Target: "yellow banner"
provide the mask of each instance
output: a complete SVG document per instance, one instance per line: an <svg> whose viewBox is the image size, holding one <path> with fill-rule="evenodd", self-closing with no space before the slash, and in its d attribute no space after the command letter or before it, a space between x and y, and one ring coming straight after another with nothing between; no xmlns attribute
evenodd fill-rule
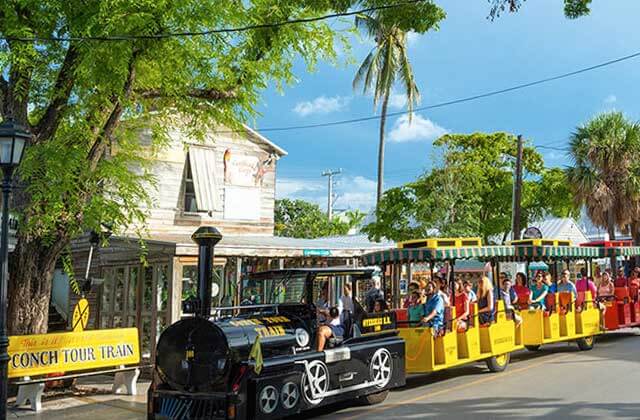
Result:
<svg viewBox="0 0 640 420"><path fill-rule="evenodd" d="M71 332L9 337L9 378L38 375L59 372L66 372L140 363L140 355L137 328L125 328L121 329L112 329L92 330L80 332Z"/></svg>

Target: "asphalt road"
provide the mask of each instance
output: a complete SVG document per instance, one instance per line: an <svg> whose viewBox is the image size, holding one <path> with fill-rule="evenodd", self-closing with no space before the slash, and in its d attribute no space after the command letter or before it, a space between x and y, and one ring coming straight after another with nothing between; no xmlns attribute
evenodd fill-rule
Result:
<svg viewBox="0 0 640 420"><path fill-rule="evenodd" d="M331 407L331 411L320 409L312 413L317 419L383 419L387 420L436 418L441 419L516 419L533 418L556 419L640 419L640 330L632 330L622 333L611 333L600 337L592 351L580 352L576 345L565 343L543 347L537 352L519 352L513 355L511 363L505 372L496 374L488 372L484 365L472 365L428 375L412 376L408 378L406 387L392 392L384 403L374 406L351 406Z"/></svg>
<svg viewBox="0 0 640 420"><path fill-rule="evenodd" d="M433 418L442 419L518 419L533 418L556 419L640 419L640 329L622 333L611 333L600 337L592 351L579 352L576 345L566 343L544 347L538 352L533 353L524 351L514 354L507 370L500 374L489 373L483 364L471 365L434 374L408 377L406 387L392 392L384 403L374 406L357 406L345 404L320 409L303 414L305 418L355 420L383 419L388 420ZM108 395L69 398L44 402L45 410L37 415L25 410L11 410L9 417L27 417L31 419L145 419L145 384L140 384L140 395L131 397Z"/></svg>

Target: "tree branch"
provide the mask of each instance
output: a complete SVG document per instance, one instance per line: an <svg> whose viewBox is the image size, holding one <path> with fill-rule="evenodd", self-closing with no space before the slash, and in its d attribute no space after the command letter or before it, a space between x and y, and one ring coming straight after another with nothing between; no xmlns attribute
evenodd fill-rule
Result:
<svg viewBox="0 0 640 420"><path fill-rule="evenodd" d="M1 73L0 75L0 116L4 119L6 115L6 109L8 105L8 99L9 87L8 83Z"/></svg>
<svg viewBox="0 0 640 420"><path fill-rule="evenodd" d="M214 101L234 99L238 96L236 90L229 90L225 91L212 88L208 89L203 89L193 88L186 91L185 94L188 97L210 101ZM165 98L173 96L159 89L136 89L134 92L141 97L146 99Z"/></svg>
<svg viewBox="0 0 640 420"><path fill-rule="evenodd" d="M129 63L127 78L124 84L122 93L119 98L114 98L114 105L100 133L89 151L87 158L91 172L95 170L100 160L104 155L108 143L112 138L113 133L118 125L124 108L122 103L131 96L133 89L133 84L136 76L135 69L136 61L142 50L134 50Z"/></svg>
<svg viewBox="0 0 640 420"><path fill-rule="evenodd" d="M34 129L35 135L34 142L39 142L50 138L55 132L64 114L64 109L68 106L68 102L74 85L74 73L78 63L79 52L75 45L71 45L68 49L63 63L58 74L53 90L53 97L50 103Z"/></svg>

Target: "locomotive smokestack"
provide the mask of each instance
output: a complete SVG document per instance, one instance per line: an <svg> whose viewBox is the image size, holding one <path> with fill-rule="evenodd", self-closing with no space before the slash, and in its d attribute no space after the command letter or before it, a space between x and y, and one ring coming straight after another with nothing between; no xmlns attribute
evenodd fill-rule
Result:
<svg viewBox="0 0 640 420"><path fill-rule="evenodd" d="M205 318L209 318L211 313L211 299L212 281L213 265L214 247L222 238L221 234L215 227L204 226L197 229L192 236L192 240L197 243L199 247L198 262L198 283L199 311L199 315Z"/></svg>

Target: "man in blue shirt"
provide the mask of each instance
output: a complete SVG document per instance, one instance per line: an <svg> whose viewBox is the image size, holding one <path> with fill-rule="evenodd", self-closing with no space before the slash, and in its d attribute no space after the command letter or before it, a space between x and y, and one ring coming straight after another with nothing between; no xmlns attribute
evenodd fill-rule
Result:
<svg viewBox="0 0 640 420"><path fill-rule="evenodd" d="M433 332L436 333L440 331L443 327L444 321L444 303L442 298L438 292L435 282L431 281L427 284L426 290L427 294L427 301L424 305L424 309L422 321L425 326L432 328Z"/></svg>
<svg viewBox="0 0 640 420"><path fill-rule="evenodd" d="M562 274L560 282L557 287L557 292L571 292L575 301L577 295L577 291L575 286L570 280L570 274L569 270L564 270Z"/></svg>

